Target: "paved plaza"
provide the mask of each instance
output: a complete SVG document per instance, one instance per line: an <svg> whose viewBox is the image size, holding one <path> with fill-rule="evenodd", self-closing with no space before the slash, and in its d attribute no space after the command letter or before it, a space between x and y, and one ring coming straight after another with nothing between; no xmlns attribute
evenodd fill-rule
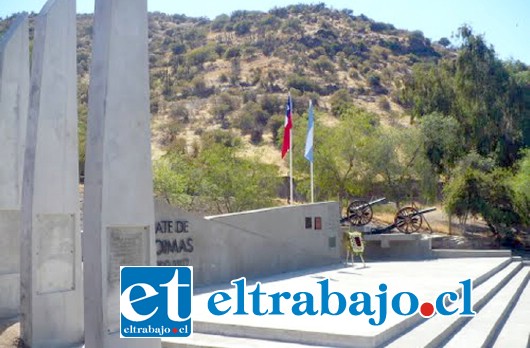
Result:
<svg viewBox="0 0 530 348"><path fill-rule="evenodd" d="M369 317L364 315L354 316L347 312L339 316L322 315L308 315L296 316L291 313L292 300L284 300L281 305L285 315L270 315L256 316L234 315L237 305L234 300L237 296L235 287L227 286L195 289L193 305L193 314L195 337L183 343L193 346L229 347L241 345L261 347L260 341L289 342L296 345L301 344L346 347L375 347L383 345L406 334L410 329L428 321L418 315L411 317L401 316L389 310L386 320L380 327L368 324ZM516 264L508 257L482 257L476 258L434 259L422 261L396 262L378 262L368 263L364 268L360 262L346 267L340 265L290 273L278 276L260 279L262 293L270 294L286 291L292 293L303 291L319 294L320 285L316 282L329 278L329 291L337 291L348 297L351 293L363 291L369 293L373 300L377 300L376 295L381 293L378 288L381 283L385 283L388 287L387 293L388 301L397 293L403 291L413 292L421 303L434 300L440 292L460 290L459 282L471 278L479 287L473 291L480 299L482 296L477 289L491 288L487 280L496 281L494 276ZM219 316L212 315L207 308L208 300L217 290L225 290L233 300L219 304L219 308L225 310L231 305L230 313ZM518 335L523 342L530 332L530 324L510 328L514 335ZM528 289L516 307L530 308ZM271 308L271 300L262 294L261 311ZM245 300L245 311L249 313L253 311L249 294ZM177 347L176 342L182 344L183 340L163 341L163 346ZM248 280L245 294L255 289L255 281ZM517 269L522 269L523 278L527 280L529 268L517 265ZM378 320L378 302L372 301L372 307L376 312L373 317ZM239 339L224 341L225 336L246 337L247 341ZM315 308L320 308L320 298L315 294ZM336 308L331 299L330 309ZM404 309L408 306L407 301L403 301ZM437 319L453 320L451 317Z"/></svg>

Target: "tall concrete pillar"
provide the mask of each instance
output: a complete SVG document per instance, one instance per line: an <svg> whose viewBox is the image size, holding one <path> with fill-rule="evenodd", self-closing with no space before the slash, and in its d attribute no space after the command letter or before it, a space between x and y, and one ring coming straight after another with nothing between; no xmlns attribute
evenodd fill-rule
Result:
<svg viewBox="0 0 530 348"><path fill-rule="evenodd" d="M0 178L0 319L14 317L19 314L20 302L19 288L20 284L19 272L20 264L20 217L22 174L25 143L29 90L29 41L28 20L26 15L20 15L15 21L0 42Z"/></svg>
<svg viewBox="0 0 530 348"><path fill-rule="evenodd" d="M119 331L120 319L119 301L120 293L120 265L156 265L154 235L154 210L151 163L150 134L147 10L147 0L95 0L93 48L89 97L89 109L85 177L84 221L83 249L84 253L85 298L85 344L87 348L160 347L160 339L120 339Z"/></svg>
<svg viewBox="0 0 530 348"><path fill-rule="evenodd" d="M72 347L83 342L83 306L79 206L76 65L76 13L75 0L49 0L36 18L30 85L30 95L22 194L21 286L21 337L30 347Z"/></svg>

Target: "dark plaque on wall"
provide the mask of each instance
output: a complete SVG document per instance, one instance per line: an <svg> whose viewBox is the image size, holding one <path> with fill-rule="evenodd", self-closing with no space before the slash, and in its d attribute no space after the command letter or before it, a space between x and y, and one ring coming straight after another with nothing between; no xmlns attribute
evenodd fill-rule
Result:
<svg viewBox="0 0 530 348"><path fill-rule="evenodd" d="M322 222L321 217L315 217L314 228L316 230L321 230L322 228Z"/></svg>
<svg viewBox="0 0 530 348"><path fill-rule="evenodd" d="M305 220L305 228L307 229L311 229L312 227L312 218L310 217L306 217Z"/></svg>

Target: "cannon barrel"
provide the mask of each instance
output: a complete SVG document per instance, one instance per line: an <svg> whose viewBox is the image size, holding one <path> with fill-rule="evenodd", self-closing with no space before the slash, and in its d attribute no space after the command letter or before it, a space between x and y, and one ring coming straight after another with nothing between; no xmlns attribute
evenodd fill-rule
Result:
<svg viewBox="0 0 530 348"><path fill-rule="evenodd" d="M435 207L429 207L431 208L426 208L419 211L415 214L413 214L413 216L426 214L427 213L432 212L438 209Z"/></svg>
<svg viewBox="0 0 530 348"><path fill-rule="evenodd" d="M362 209L368 206L371 206L383 201L387 199L384 197L377 199L373 201L371 201L365 204L361 205L355 208L359 209Z"/></svg>

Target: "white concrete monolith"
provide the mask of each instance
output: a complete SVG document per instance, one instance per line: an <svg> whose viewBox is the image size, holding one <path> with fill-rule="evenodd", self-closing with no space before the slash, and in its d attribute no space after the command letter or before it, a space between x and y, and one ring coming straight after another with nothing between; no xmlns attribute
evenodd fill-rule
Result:
<svg viewBox="0 0 530 348"><path fill-rule="evenodd" d="M22 195L21 286L20 292L21 306L21 337L26 345L33 347L73 347L83 342L83 305L79 211L76 63L76 13L75 0L49 0L36 18L31 73L29 110L27 126Z"/></svg>
<svg viewBox="0 0 530 348"><path fill-rule="evenodd" d="M120 339L119 331L120 319L119 301L120 293L120 265L156 265L154 234L154 210L151 163L150 134L147 9L147 0L95 0L93 48L89 97L88 130L85 173L84 226L83 238L85 289L85 344L86 348L160 347L160 339Z"/></svg>
<svg viewBox="0 0 530 348"><path fill-rule="evenodd" d="M19 288L20 284L19 272L20 262L20 217L22 174L25 142L29 92L29 35L27 14L18 16L0 42L0 187L0 319L14 317L19 314L20 300Z"/></svg>

